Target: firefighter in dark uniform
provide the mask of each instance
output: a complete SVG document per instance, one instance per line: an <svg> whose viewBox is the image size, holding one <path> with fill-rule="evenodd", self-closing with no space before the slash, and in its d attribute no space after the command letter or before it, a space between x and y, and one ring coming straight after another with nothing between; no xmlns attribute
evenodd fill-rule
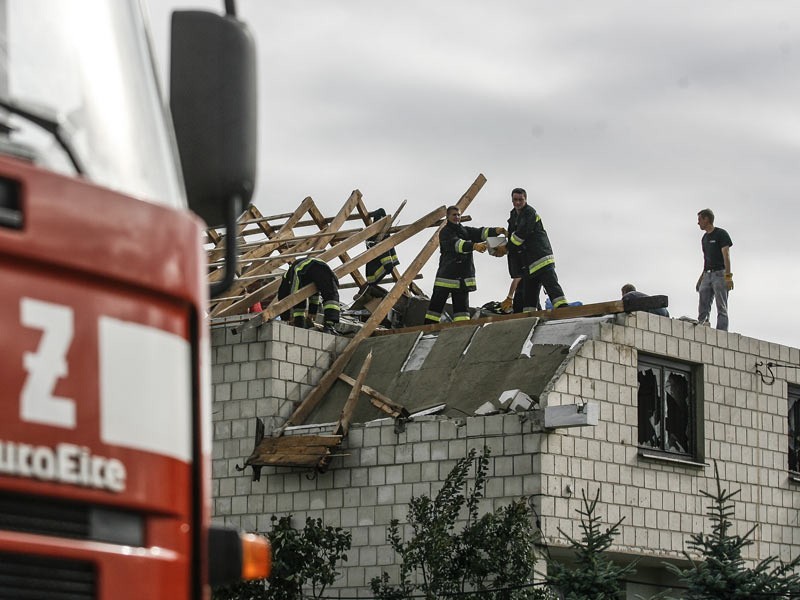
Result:
<svg viewBox="0 0 800 600"><path fill-rule="evenodd" d="M509 242L508 249L509 256L514 255L518 258L518 263L522 265L522 280L524 303L523 311L534 311L539 304L539 294L543 286L555 309L569 304L558 281L552 248L540 217L532 206L528 205L526 191L521 188L515 188L512 192L512 202L513 206L508 223Z"/></svg>
<svg viewBox="0 0 800 600"><path fill-rule="evenodd" d="M392 247L384 253L374 258L367 263L365 268L367 283L376 285L400 263L394 248ZM385 210L381 208L369 213L372 224L386 216ZM379 234L366 240L366 246L368 250L387 236Z"/></svg>
<svg viewBox="0 0 800 600"><path fill-rule="evenodd" d="M487 238L506 234L505 228L484 228L466 227L460 224L460 209L454 205L447 208L447 223L439 234L440 254L440 261L434 285L434 289L425 318L425 324L438 323L448 297L452 296L454 322L470 319L468 309L468 293L476 290L475 268L472 255L473 251L483 252L487 250Z"/></svg>
<svg viewBox="0 0 800 600"><path fill-rule="evenodd" d="M299 303L281 315L282 320L291 320L295 326L307 327L306 312L312 321L319 311L321 303L324 314L324 326L323 331L336 334L335 324L339 323L340 309L338 288L339 284L337 277L326 263L319 259L310 257L296 260L289 268L282 278L278 293L278 300L282 299L297 291L301 288L312 283L316 285L318 291L306 301Z"/></svg>

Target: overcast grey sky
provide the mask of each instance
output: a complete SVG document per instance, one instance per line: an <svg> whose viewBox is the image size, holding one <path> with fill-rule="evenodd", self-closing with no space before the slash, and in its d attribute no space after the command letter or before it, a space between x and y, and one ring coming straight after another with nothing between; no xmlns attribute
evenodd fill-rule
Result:
<svg viewBox="0 0 800 600"><path fill-rule="evenodd" d="M239 16L250 25L258 47L260 110L259 177L254 202L265 215L290 211L308 195L330 216L357 187L370 209L382 206L390 212L404 199L409 199L399 221L406 224L437 206L453 204L481 172L489 180L468 211L476 225L504 225L510 209L510 189L521 185L543 220L553 245L559 278L569 299L590 303L618 299L620 286L628 281L647 293L669 295L671 315L697 317L695 284L703 265L696 211L710 206L734 241L731 254L735 288L730 297L730 330L761 339L800 347L800 329L795 316L800 299L795 236L800 236L800 4L795 0L668 1L664 0L597 1L466 0L389 2L385 0L293 1L237 0ZM504 259L477 255L478 291L470 297L473 306L505 297L509 281ZM206 8L221 12L223 1L148 1L157 52L165 70L169 12L175 8ZM407 266L427 237L398 246L400 260ZM422 289L430 293L438 259L435 255L423 272Z"/></svg>

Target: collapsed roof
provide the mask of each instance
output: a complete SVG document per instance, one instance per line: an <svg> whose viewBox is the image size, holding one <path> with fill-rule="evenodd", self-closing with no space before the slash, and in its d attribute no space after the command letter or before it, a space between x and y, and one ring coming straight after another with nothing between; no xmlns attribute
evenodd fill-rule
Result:
<svg viewBox="0 0 800 600"><path fill-rule="evenodd" d="M520 314L485 316L477 312L475 320L385 330L383 321L403 297L414 296L427 300L413 281L438 248L438 234L445 222L444 205L406 226L395 225L400 209L375 221L365 206L360 192L355 190L333 218L324 217L311 198L306 198L293 213L264 217L251 205L239 221L237 276L226 296L212 298L210 316L213 320L238 314L248 328L260 325L316 293L315 284L308 285L278 301L276 296L284 270L292 261L305 256L343 263L332 268L338 278L351 277L354 282L341 285L366 289L366 280L359 269L389 249L430 227L436 230L401 275L395 268L390 274L395 283L389 292L374 299L367 319L352 336L349 343L279 431L265 440L263 427L259 428L254 451L245 463L256 469L263 465L303 466L324 470L352 422L364 422L388 416L405 418L414 413L437 406L446 415L455 417L508 408L507 403L536 401L562 371L576 348L595 324L590 317L667 306L666 296L629 299ZM209 281L214 282L223 278L221 259L227 240L214 230L209 230ZM335 423L331 435L283 436L287 428L306 423ZM487 180L481 174L455 204L463 213ZM357 245L377 236L375 245L351 257ZM364 226L346 230L341 227L349 220L361 220ZM296 235L295 229L312 226L312 234ZM261 303L261 312L247 314L255 303ZM370 402L359 401L365 395Z"/></svg>

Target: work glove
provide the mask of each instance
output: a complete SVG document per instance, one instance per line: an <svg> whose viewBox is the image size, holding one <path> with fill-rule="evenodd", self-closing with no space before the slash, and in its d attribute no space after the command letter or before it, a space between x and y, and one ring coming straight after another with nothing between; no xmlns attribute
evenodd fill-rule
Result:
<svg viewBox="0 0 800 600"><path fill-rule="evenodd" d="M727 273L729 274L725 274L725 283L728 291L732 291L734 288L733 278L733 274L731 273Z"/></svg>
<svg viewBox="0 0 800 600"><path fill-rule="evenodd" d="M485 242L478 242L473 245L473 250L482 253L486 251L488 246L489 245Z"/></svg>
<svg viewBox="0 0 800 600"><path fill-rule="evenodd" d="M503 313L508 313L512 312L513 308L513 297L509 296L502 301L500 305Z"/></svg>
<svg viewBox="0 0 800 600"><path fill-rule="evenodd" d="M500 228L496 228L497 235L500 236L504 236L508 237L508 232L505 228L501 227Z"/></svg>

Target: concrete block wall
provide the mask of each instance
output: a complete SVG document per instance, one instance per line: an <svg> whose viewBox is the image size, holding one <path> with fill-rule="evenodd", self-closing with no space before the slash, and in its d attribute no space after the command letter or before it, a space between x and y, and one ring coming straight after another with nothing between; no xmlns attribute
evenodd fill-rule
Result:
<svg viewBox="0 0 800 600"><path fill-rule="evenodd" d="M218 325L211 328L213 445L212 450L212 514L218 518L249 531L261 530L256 516L261 510L258 499L250 497L250 473L237 472L236 465L241 465L253 450L257 416L263 420L268 433L285 422L296 406L309 392L329 367L336 355L344 349L349 339L297 328L276 321L260 327L243 330L227 325Z"/></svg>
<svg viewBox="0 0 800 600"><path fill-rule="evenodd" d="M213 520L250 531L269 532L271 516L294 515L299 528L307 517L322 518L326 525L346 527L352 534L352 547L340 581L326 595L372 597L368 590L370 579L386 571L397 581L399 566L386 540L386 528L394 517L405 523L411 496L435 495L452 467L472 449L491 448L492 456L489 462L489 479L481 511L493 510L521 496L537 497L541 490L539 461L542 438L540 423L525 413L451 419L432 416L420 417L406 424L405 432L396 433L393 419L353 425L340 451L345 455L333 459L329 470L322 474L286 468L263 467L260 481L252 482L252 469L241 472L236 469L253 450L256 417L280 416L266 419L267 431L281 424L333 360L335 352L341 351L349 340L301 330L276 322L246 333L244 340L222 327L212 329L214 442L212 470ZM329 433L330 427L291 428L287 433ZM286 400L277 395L284 389L291 395Z"/></svg>
<svg viewBox="0 0 800 600"><path fill-rule="evenodd" d="M225 327L212 329L214 400L213 494L215 519L251 531L269 531L271 515L294 514L300 527L306 516L321 517L326 524L345 527L353 534L353 547L341 578L330 594L367 597L368 580L384 571L396 576L395 556L385 542L386 527L393 517L403 522L411 495L435 494L451 467L472 448L491 447L490 479L484 509L497 508L520 496L534 496L545 540L554 547L567 545L558 528L578 538L581 490L602 495L597 511L607 525L625 517L614 551L657 558L680 558L689 534L708 530L707 501L700 491L714 489L712 460L717 460L726 488L741 489L734 513L739 534L757 522L756 542L745 554L752 561L776 554L786 561L800 552L800 485L787 474L787 383L800 383L800 369L779 369L775 383L767 386L753 370L758 360L800 367L800 350L643 313L634 313L599 325L541 400L542 406L596 401L600 406L600 422L596 426L541 432L537 413L454 419L426 417L407 424L406 432L396 434L391 420L353 426L342 450L347 456L334 459L328 472L314 476L301 470L264 468L260 482L251 482L252 470L236 471L253 448L256 416L266 419L267 431L280 425L321 376L349 340L301 330L276 322L237 336ZM702 365L705 464L692 466L640 458L637 443L637 368L639 352ZM325 431L319 428L303 428L302 433Z"/></svg>
<svg viewBox="0 0 800 600"><path fill-rule="evenodd" d="M456 421L427 416L408 423L404 432L396 434L393 420L383 420L353 427L341 451L345 456L334 458L328 471L321 474L283 468L263 468L260 482L249 482L249 470L241 484L243 492L247 491L247 504L242 497L240 513L225 517L226 522L244 525L255 524L258 531L269 531L269 517L292 513L296 518L296 526L301 527L306 517L321 518L326 525L343 527L352 533L352 546L340 580L328 595L372 597L368 590L370 580L386 571L396 582L400 570L394 552L386 542L386 531L392 519L406 523L408 504L413 496L435 495L457 460L466 456L470 449L489 446L493 455L489 464L490 480L480 509L485 512L508 503L509 499L537 494L539 489L538 464L541 435L536 424L515 415L499 415L491 417L472 418ZM311 427L292 430L304 433L326 433L326 428Z"/></svg>
<svg viewBox="0 0 800 600"><path fill-rule="evenodd" d="M800 367L800 350L646 313L618 316L614 322L600 324L594 338L585 344L543 402L549 405L570 404L586 400L599 402L601 414L598 426L555 431L545 436L542 443L542 519L545 536L551 544L563 544L558 527L574 536L580 534L574 512L580 505L580 489L587 490L592 497L599 487L602 500L597 512L609 523L625 517L615 551L679 558L691 533L711 530L706 514L709 501L700 490L715 491L713 461L717 461L725 489L742 489L735 501L736 532L743 534L754 524L760 524L754 535L756 543L745 551L751 562L776 554L786 561L800 553L800 527L798 523L800 484L788 474L787 384L800 382L800 368L776 369L776 380L769 386L755 372L756 361L773 362ZM702 366L705 465L691 466L643 458L639 456L637 422L637 368L639 352Z"/></svg>

